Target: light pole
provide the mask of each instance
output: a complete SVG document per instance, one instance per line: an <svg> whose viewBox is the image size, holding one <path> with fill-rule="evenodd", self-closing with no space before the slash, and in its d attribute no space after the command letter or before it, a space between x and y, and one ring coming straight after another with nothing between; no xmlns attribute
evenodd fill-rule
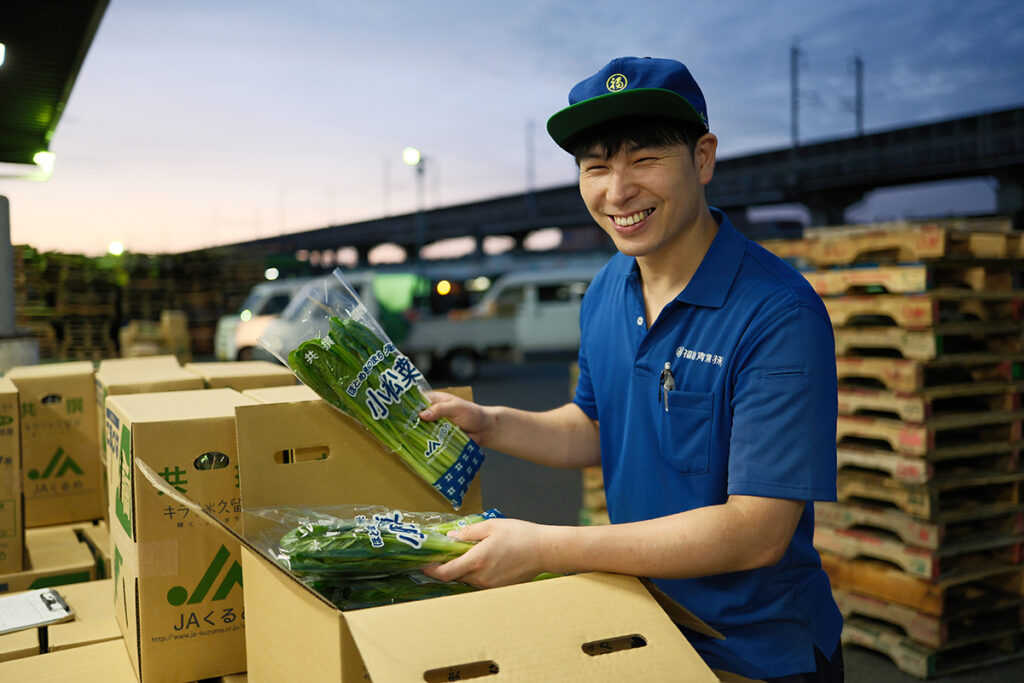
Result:
<svg viewBox="0 0 1024 683"><path fill-rule="evenodd" d="M402 157L404 163L415 168L416 174L417 196L416 223L416 247L415 260L419 262L421 249L425 246L426 230L425 197L424 176L425 158L416 147L407 147L403 150Z"/></svg>

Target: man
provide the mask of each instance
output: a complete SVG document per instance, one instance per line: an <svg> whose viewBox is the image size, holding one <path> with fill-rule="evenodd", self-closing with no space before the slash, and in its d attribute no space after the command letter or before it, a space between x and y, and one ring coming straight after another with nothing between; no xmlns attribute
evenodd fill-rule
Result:
<svg viewBox="0 0 1024 683"><path fill-rule="evenodd" d="M748 677L780 681L841 680L840 616L813 544L813 501L836 499L836 374L831 323L819 298L795 270L740 234L722 212L707 206L703 188L712 179L718 138L709 132L704 97L687 68L674 60L620 58L571 89L568 107L550 117L548 133L579 162L581 194L596 223L609 234L618 250L589 287L582 304L578 384L573 402L543 414L479 405L437 392L423 419L448 416L480 444L534 462L567 469L602 464L611 526L550 527L517 520L494 520L462 529L458 538L479 543L460 558L429 570L435 578L492 587L526 580L542 572L604 571L651 577L660 588L726 636L724 641L686 634L710 667Z"/></svg>

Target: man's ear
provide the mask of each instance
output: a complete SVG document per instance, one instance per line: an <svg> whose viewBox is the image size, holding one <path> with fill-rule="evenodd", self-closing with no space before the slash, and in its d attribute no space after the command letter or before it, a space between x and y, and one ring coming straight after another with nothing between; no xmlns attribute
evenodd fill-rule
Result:
<svg viewBox="0 0 1024 683"><path fill-rule="evenodd" d="M698 140L695 146L695 163L700 181L701 185L707 185L712 179L715 165L717 148L717 137L711 133L707 133Z"/></svg>

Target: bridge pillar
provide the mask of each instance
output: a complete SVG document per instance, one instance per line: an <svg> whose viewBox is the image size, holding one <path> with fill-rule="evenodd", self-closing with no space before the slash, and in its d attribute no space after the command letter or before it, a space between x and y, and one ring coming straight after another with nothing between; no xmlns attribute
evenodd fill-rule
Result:
<svg viewBox="0 0 1024 683"><path fill-rule="evenodd" d="M865 192L860 190L852 189L806 193L798 196L798 200L806 206L810 213L811 226L828 226L841 225L845 223L845 210L850 206L863 198Z"/></svg>
<svg viewBox="0 0 1024 683"><path fill-rule="evenodd" d="M1024 229L1024 171L1012 174L1003 174L997 175L998 185L996 192L996 213L1012 217L1016 229Z"/></svg>
<svg viewBox="0 0 1024 683"><path fill-rule="evenodd" d="M369 265L369 253L372 248L370 245L358 245L355 247L357 252L356 267L364 267Z"/></svg>

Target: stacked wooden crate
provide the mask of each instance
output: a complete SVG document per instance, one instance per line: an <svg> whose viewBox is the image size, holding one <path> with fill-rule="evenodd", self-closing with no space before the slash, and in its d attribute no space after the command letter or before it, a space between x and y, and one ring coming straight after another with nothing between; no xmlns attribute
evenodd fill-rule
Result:
<svg viewBox="0 0 1024 683"><path fill-rule="evenodd" d="M66 254L52 254L59 271L55 303L61 359L96 360L117 355L114 337L117 327L117 287L112 278L110 271L98 268L89 257Z"/></svg>
<svg viewBox="0 0 1024 683"><path fill-rule="evenodd" d="M55 270L48 270L46 255L26 245L14 245L13 272L16 328L29 332L37 341L40 359L51 360L59 357L59 347L57 334L54 326L57 279Z"/></svg>
<svg viewBox="0 0 1024 683"><path fill-rule="evenodd" d="M891 224L815 231L801 240L764 242L765 246L799 266L826 303L835 333L839 382L838 455L838 503L817 505L815 539L846 620L842 640L883 652L904 672L925 678L1024 656L1024 563L1024 471L1020 463L1022 440L1021 365L1024 360L1024 288L1024 246L1006 221L992 219Z"/></svg>

